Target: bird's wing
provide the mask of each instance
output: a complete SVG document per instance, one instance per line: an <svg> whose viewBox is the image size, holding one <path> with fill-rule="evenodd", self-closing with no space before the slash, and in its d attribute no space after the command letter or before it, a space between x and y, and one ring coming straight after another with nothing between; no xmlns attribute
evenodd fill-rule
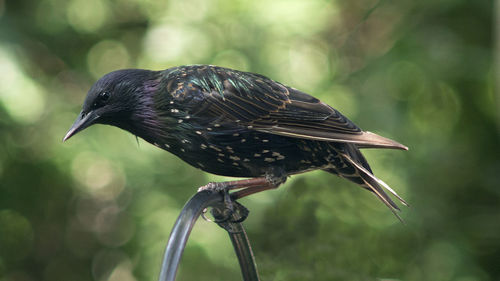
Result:
<svg viewBox="0 0 500 281"><path fill-rule="evenodd" d="M211 120L218 119L221 125L225 122L235 122L248 128L267 133L305 139L336 142L345 142L357 144L363 147L380 147L406 149L406 147L396 142L369 132L363 131L352 122L332 107L309 95L292 88L287 87L279 83L257 74L241 72L218 68L208 68L207 72L197 73L196 79L187 80L182 88L182 95L191 99L195 96L201 97L191 108L192 115Z"/></svg>
<svg viewBox="0 0 500 281"><path fill-rule="evenodd" d="M293 89L289 89L289 95L290 103L282 110L271 112L268 117L261 118L254 121L257 130L274 134L315 140L353 143L365 147L381 147L403 149L407 149L406 147L396 142L370 132L363 131L347 118L338 111L326 104L304 93Z"/></svg>

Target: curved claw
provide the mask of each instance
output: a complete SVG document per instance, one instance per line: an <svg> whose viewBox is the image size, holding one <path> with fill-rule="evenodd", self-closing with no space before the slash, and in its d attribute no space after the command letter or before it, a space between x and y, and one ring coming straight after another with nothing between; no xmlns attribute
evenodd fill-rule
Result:
<svg viewBox="0 0 500 281"><path fill-rule="evenodd" d="M212 207L211 213L214 219L210 219L206 214L208 212L208 208L202 209L201 216L205 221L210 222L214 222L222 226L223 224L232 223L239 223L244 221L248 217L249 213L248 209L238 202L234 201L228 193L224 198L224 203L220 204L222 208ZM222 227L225 228L227 231L227 227Z"/></svg>
<svg viewBox="0 0 500 281"><path fill-rule="evenodd" d="M233 232L230 227L235 223L241 223L247 218L249 214L249 210L245 207L239 203L234 200L229 208L225 203L222 210L219 208L213 208L211 212L214 217L214 222L228 231Z"/></svg>
<svg viewBox="0 0 500 281"><path fill-rule="evenodd" d="M242 222L247 218L249 214L249 210L245 207L239 203L235 201L237 208L235 208L236 212L239 217L239 218L230 220L233 223L238 223Z"/></svg>
<svg viewBox="0 0 500 281"><path fill-rule="evenodd" d="M206 214L208 212L208 208L206 208L201 212L201 216L205 221L210 222L214 222L214 221L207 217Z"/></svg>

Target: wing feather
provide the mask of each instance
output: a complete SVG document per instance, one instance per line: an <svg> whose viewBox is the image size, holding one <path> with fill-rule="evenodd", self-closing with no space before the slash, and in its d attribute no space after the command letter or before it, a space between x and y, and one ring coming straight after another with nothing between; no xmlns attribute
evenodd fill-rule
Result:
<svg viewBox="0 0 500 281"><path fill-rule="evenodd" d="M207 122L217 119L221 124L238 122L242 126L250 126L256 130L267 133L305 139L334 142L344 142L356 144L361 148L378 147L402 149L407 149L407 147L392 140L377 135L373 133L363 131L351 121L332 107L309 95L269 79L261 75L216 67L203 67L192 71L194 75L190 75L189 69L184 69L179 81L174 82L175 90L183 93L171 95L175 97L199 96L196 98L189 98L196 103L186 107L191 109L191 114Z"/></svg>

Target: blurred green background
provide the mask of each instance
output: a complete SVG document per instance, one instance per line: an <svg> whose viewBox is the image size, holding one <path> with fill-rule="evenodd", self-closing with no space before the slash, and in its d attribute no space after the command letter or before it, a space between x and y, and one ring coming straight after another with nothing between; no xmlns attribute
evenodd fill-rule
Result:
<svg viewBox="0 0 500 281"><path fill-rule="evenodd" d="M364 129L390 137L410 147L410 151L364 150L374 172L412 204L401 213L407 224L403 225L371 194L349 182L319 171L292 177L283 187L241 200L252 211L246 225L263 280L500 280L500 198L499 105L495 92L495 10L493 1L439 0L410 1L342 0L281 0L277 1L189 0L182 1L96 0L0 0L0 281L63 280L109 280L114 281L157 280L163 250L175 218L184 204L200 185L225 178L204 174L173 156L110 126L94 126L63 144L62 137L75 118L88 89L103 73L122 68L162 69L184 64L212 64L260 73L311 94L337 108ZM226 233L213 224L200 220L186 249L177 280L240 280L239 268Z"/></svg>

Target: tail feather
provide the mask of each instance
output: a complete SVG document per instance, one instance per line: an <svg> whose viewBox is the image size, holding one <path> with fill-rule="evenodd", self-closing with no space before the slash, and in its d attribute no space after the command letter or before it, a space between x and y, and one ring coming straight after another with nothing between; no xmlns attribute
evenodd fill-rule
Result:
<svg viewBox="0 0 500 281"><path fill-rule="evenodd" d="M353 161L362 165L369 173L373 174L372 170L363 154L361 152L358 148L358 146L353 144L346 144L345 149L346 149L346 153L350 156Z"/></svg>
<svg viewBox="0 0 500 281"><path fill-rule="evenodd" d="M349 165L354 167L356 176L354 181L373 192L391 211L400 221L403 221L396 211L400 211L400 209L392 199L386 193L383 188L384 188L397 198L404 205L408 206L408 203L383 181L374 176L366 160L359 150L356 147L347 145L344 149L337 151L343 160ZM340 173L340 175L353 180L353 175L344 175Z"/></svg>

